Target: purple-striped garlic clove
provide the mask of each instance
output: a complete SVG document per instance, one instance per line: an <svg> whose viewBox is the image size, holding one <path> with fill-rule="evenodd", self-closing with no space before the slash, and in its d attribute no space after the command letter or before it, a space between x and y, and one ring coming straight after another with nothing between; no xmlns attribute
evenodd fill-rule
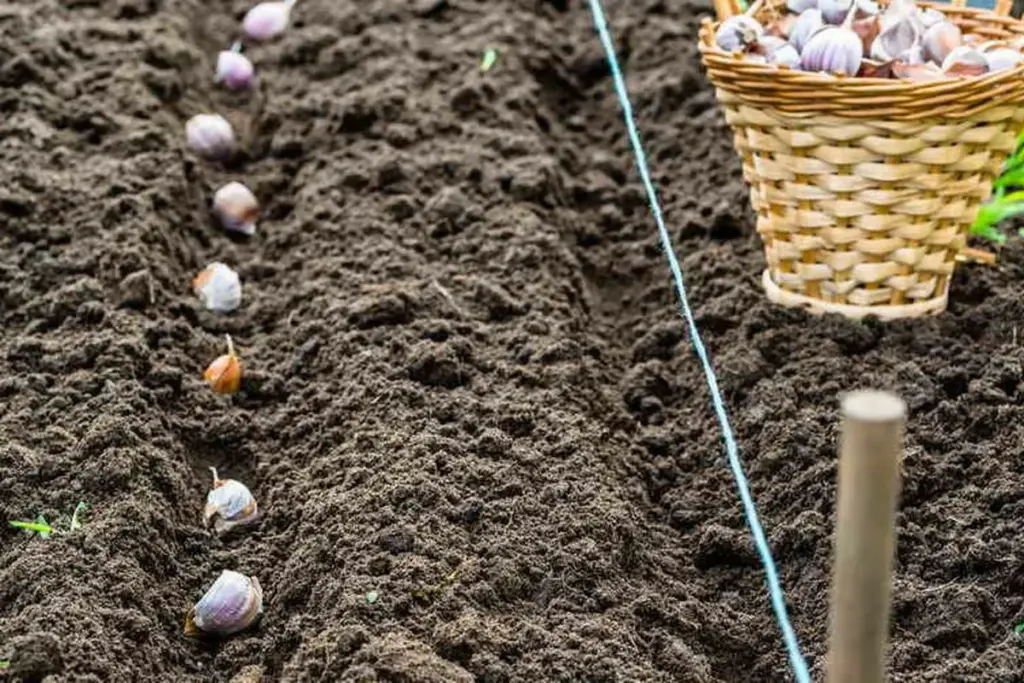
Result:
<svg viewBox="0 0 1024 683"><path fill-rule="evenodd" d="M187 637L198 637L204 635L225 637L241 631L255 623L262 613L263 607L263 592L256 577L248 577L235 571L225 570L203 596L186 614L184 632Z"/></svg>
<svg viewBox="0 0 1024 683"><path fill-rule="evenodd" d="M801 66L804 71L823 72L839 75L854 76L860 70L863 51L860 37L850 29L843 27L828 27L819 31L809 40L801 54Z"/></svg>
<svg viewBox="0 0 1024 683"><path fill-rule="evenodd" d="M825 23L822 17L821 11L817 9L810 9L801 14L794 24L789 35L789 42L795 47L798 52L802 53L805 46L812 36L824 27Z"/></svg>
<svg viewBox="0 0 1024 683"><path fill-rule="evenodd" d="M208 492L204 513L204 522L206 527L212 527L217 535L223 535L240 527L254 523L260 518L257 503L250 490L241 482L231 479L219 479L216 469L210 468L213 475L212 489Z"/></svg>
<svg viewBox="0 0 1024 683"><path fill-rule="evenodd" d="M231 90L243 90L250 89L255 83L255 69L252 63L242 52L242 46L241 42L237 42L228 50L221 51L218 55L214 79L215 83L222 84Z"/></svg>
<svg viewBox="0 0 1024 683"><path fill-rule="evenodd" d="M821 12L822 18L826 23L836 25L843 23L847 16L854 7L854 0L819 0L818 8Z"/></svg>

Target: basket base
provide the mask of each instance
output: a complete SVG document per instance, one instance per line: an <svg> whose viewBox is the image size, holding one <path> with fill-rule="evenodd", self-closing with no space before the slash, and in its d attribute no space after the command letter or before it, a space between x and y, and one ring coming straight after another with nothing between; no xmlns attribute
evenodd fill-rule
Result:
<svg viewBox="0 0 1024 683"><path fill-rule="evenodd" d="M942 313L947 308L948 294L921 302L909 304L895 305L862 306L834 303L783 290L773 281L769 271L765 270L763 276L763 286L769 300L776 304L788 307L799 307L817 315L836 313L852 319L861 319L865 317L872 316L885 320L920 317Z"/></svg>

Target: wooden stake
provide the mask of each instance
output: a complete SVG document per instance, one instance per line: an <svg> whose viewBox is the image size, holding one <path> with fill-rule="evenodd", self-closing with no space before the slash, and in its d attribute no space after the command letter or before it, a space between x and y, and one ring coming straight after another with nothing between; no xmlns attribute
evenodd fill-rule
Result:
<svg viewBox="0 0 1024 683"><path fill-rule="evenodd" d="M891 596L891 580L896 504L899 487L899 471L906 411L905 403L893 394L876 391L861 391L844 396L841 403L842 432L839 462L837 514L827 683L881 683L886 680L885 666Z"/></svg>

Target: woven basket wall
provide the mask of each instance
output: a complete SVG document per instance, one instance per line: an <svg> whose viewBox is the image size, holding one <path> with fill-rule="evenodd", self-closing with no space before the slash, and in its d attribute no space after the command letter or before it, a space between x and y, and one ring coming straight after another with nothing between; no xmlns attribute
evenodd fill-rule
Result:
<svg viewBox="0 0 1024 683"><path fill-rule="evenodd" d="M900 318L943 312L958 253L966 247L967 233L1024 124L1024 66L983 76L928 82L834 77L751 63L718 49L713 40L717 23L706 19L700 30L700 52L727 121L733 130L768 263L762 280L768 297L776 303L857 317ZM933 4L965 31L999 39L1024 35L1024 23L984 10ZM784 0L770 0L752 11L765 24L784 6Z"/></svg>

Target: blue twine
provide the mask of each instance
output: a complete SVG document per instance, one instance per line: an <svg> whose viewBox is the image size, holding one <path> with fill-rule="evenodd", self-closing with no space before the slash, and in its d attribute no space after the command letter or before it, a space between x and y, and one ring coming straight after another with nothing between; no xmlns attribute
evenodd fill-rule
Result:
<svg viewBox="0 0 1024 683"><path fill-rule="evenodd" d="M788 651L790 663L798 683L811 683L809 672L787 614L784 595L773 558L759 520L740 459L734 436L720 392L717 379L691 310L682 274L649 171L647 161L634 120L631 104L600 0L589 0L594 23L605 51L639 171L669 264L683 315L688 327L692 344L701 363L715 412L720 425L728 459L744 509L745 516L766 574L766 581L775 615Z"/></svg>

